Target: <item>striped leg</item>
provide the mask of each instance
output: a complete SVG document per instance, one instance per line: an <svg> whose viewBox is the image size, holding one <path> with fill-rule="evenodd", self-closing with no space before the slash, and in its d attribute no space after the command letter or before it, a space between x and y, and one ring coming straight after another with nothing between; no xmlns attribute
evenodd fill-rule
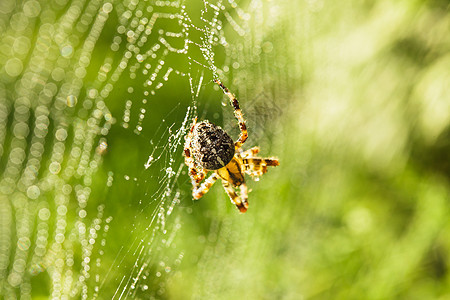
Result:
<svg viewBox="0 0 450 300"><path fill-rule="evenodd" d="M245 158L252 157L258 153L259 153L260 149L258 146L255 146L248 150L240 152L239 155L242 157L240 158Z"/></svg>
<svg viewBox="0 0 450 300"><path fill-rule="evenodd" d="M235 148L236 150L240 148L244 143L248 137L247 127L246 126L242 111L241 110L238 101L234 95L218 80L217 79L213 81L218 84L229 98L230 102L234 109L234 113L239 123L240 130L241 132L239 138L235 143Z"/></svg>
<svg viewBox="0 0 450 300"><path fill-rule="evenodd" d="M252 176L260 176L267 172L267 166L277 166L279 165L279 161L277 159L273 158L269 158L265 159L261 158L253 158L249 157L251 158L245 158L243 159L243 163L245 167L245 171L244 172Z"/></svg>
<svg viewBox="0 0 450 300"><path fill-rule="evenodd" d="M230 198L230 199L237 207L240 211L241 213L245 213L246 212L248 208L247 195L247 188L245 184L246 183L240 185L242 200L241 198L236 192L233 187L233 186L229 184L230 183L222 179L222 183L225 190Z"/></svg>
<svg viewBox="0 0 450 300"><path fill-rule="evenodd" d="M247 185L244 183L239 186L240 188L240 196L242 201L247 211L248 207L248 192Z"/></svg>
<svg viewBox="0 0 450 300"><path fill-rule="evenodd" d="M200 199L203 195L207 193L212 186L217 180L220 177L215 173L214 173L204 181L200 186L198 185L195 187L194 188L192 194L194 199L196 200Z"/></svg>
<svg viewBox="0 0 450 300"><path fill-rule="evenodd" d="M194 118L191 128L186 138L184 148L185 163L189 168L189 176L190 176L192 180L192 184L195 186L205 178L206 172L205 170L198 170L196 166L194 158L191 155L191 143L193 132L197 119L198 118Z"/></svg>

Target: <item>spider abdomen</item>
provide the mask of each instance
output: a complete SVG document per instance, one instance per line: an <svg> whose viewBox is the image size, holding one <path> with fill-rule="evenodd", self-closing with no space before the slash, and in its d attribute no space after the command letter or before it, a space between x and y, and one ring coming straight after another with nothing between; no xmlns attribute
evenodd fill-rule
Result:
<svg viewBox="0 0 450 300"><path fill-rule="evenodd" d="M235 148L234 143L230 136L220 127L207 121L204 121L196 124L193 130L193 135L191 144L192 148L192 153L198 164L208 170L216 170L221 168L228 164L232 159L235 153Z"/></svg>

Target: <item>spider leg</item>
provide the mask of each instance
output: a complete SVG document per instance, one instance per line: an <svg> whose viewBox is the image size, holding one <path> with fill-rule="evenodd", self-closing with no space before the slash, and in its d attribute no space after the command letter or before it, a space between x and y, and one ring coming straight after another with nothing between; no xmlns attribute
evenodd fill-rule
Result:
<svg viewBox="0 0 450 300"><path fill-rule="evenodd" d="M240 157L243 158L251 157L259 153L260 149L258 146L255 146L248 150L239 152Z"/></svg>
<svg viewBox="0 0 450 300"><path fill-rule="evenodd" d="M243 161L244 168L244 172L252 176L260 176L267 172L267 167L270 166L276 166L280 165L278 159L272 158L260 158L248 157L250 158L245 158L241 161Z"/></svg>
<svg viewBox="0 0 450 300"><path fill-rule="evenodd" d="M222 179L222 183L225 190L230 198L230 199L237 207L240 211L240 212L244 213L247 211L248 207L247 197L248 197L247 187L245 183L241 184L240 186L241 196L238 195L231 184L228 182Z"/></svg>
<svg viewBox="0 0 450 300"><path fill-rule="evenodd" d="M196 165L194 158L192 157L190 149L191 149L191 142L193 134L193 130L195 126L197 119L198 118L194 118L193 122L192 122L190 130L187 136L186 136L184 148L185 163L189 168L189 176L191 177L193 186L197 186L194 184L197 184L203 180L206 174L206 171L202 169L199 170L197 166Z"/></svg>
<svg viewBox="0 0 450 300"><path fill-rule="evenodd" d="M240 196L244 205L246 210L247 210L248 206L248 192L247 185L244 183L240 185Z"/></svg>
<svg viewBox="0 0 450 300"><path fill-rule="evenodd" d="M217 79L213 81L218 84L222 89L225 94L229 97L231 105L233 106L234 110L234 114L239 123L240 131L241 131L240 135L238 139L235 143L235 148L236 150L240 148L244 144L248 137L247 127L246 126L244 117L239 105L239 103L235 96L218 80Z"/></svg>
<svg viewBox="0 0 450 300"><path fill-rule="evenodd" d="M201 185L194 186L193 192L192 193L193 197L195 200L200 199L203 195L207 193L212 186L217 180L219 177L216 173L212 173Z"/></svg>

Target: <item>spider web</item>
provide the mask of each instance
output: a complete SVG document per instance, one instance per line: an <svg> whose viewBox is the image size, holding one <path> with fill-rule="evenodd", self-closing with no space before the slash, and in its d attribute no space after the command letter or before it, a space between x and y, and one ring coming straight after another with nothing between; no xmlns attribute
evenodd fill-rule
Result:
<svg viewBox="0 0 450 300"><path fill-rule="evenodd" d="M220 94L209 91L212 78L235 79L230 88L241 81L254 85L253 94L260 93L269 78L251 78L251 73L242 70L258 63L259 51L271 52L272 45L265 41L260 29L254 34L248 22L251 16L263 23L263 1L251 1L245 11L236 1L148 1L140 0L118 1L83 0L25 1L4 0L0 5L1 52L0 117L0 186L1 244L0 269L1 294L6 298L27 297L41 293L55 298L78 297L85 299L109 297L120 299L135 297L161 297L165 292L165 283L184 258L186 250L177 248L174 241L182 228L182 215L193 213L189 201L181 205L182 199L190 198L181 149L191 119L200 113L198 99L205 97L217 98ZM256 97L249 114L249 123L254 122L254 116L273 111L274 107L263 106L270 102L270 96ZM121 201L124 209L135 211L133 220L127 221L127 215L111 208L114 201ZM176 89L174 100L164 98L170 88ZM47 281L50 290L38 290L41 281ZM129 158L124 154L137 148L137 155ZM224 106L224 118L231 119L232 115ZM204 118L209 109L206 105L199 116ZM237 93L245 97L249 90L239 89ZM123 223L127 225L126 235L121 235ZM127 168L127 164L139 164L139 167ZM254 140L262 138L262 134L255 134ZM239 42L230 44L228 37ZM216 54L222 58L216 63Z"/></svg>
<svg viewBox="0 0 450 300"><path fill-rule="evenodd" d="M293 1L235 0L220 1L94 0L0 0L0 298L104 299L159 298L231 299L347 297L364 293L369 298L413 298L418 292L433 298L448 294L448 258L448 171L449 109L448 2L377 1L327 2L320 0ZM264 176L258 185L248 179L251 213L238 214L221 187L215 185L201 201L192 201L190 181L182 157L183 138L194 115L215 122L235 138L240 134L232 111L222 92L212 81L218 77L239 99L250 133L244 148L260 145L262 156L277 155L283 166Z"/></svg>

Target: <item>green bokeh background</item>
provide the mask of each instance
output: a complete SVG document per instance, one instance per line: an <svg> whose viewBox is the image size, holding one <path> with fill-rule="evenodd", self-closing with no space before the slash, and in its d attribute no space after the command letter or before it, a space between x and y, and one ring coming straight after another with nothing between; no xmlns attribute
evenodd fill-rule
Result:
<svg viewBox="0 0 450 300"><path fill-rule="evenodd" d="M105 215L113 217L99 273L104 280L98 298L110 299L121 285L120 280L134 278L133 263L148 260L147 275L127 298L196 299L450 299L450 224L449 220L450 160L450 9L447 1L357 1L335 2L319 1L239 1L239 6L250 15L247 35L238 36L224 15L220 15L230 45L214 47L217 67L229 66L229 71L220 73L223 82L237 95L249 126L248 148L259 144L262 156L277 156L281 166L271 169L257 182L248 179L250 208L244 215L237 212L219 183L200 201L193 202L190 195L190 182L185 168L171 184L181 194L172 214L166 221L166 233L159 226L142 259L136 241L148 239L155 225L149 221L161 205L159 189L165 186L165 173L171 157L175 173L183 165L182 142L174 154L166 148L169 138L168 127L179 130L189 108L196 107L198 117L217 123L237 138L237 125L223 95L214 85L212 71L195 64L190 69L185 55L169 55L165 62L183 72L190 72L195 83L204 77L199 95L193 102L187 75L172 77L149 101L141 135L119 126L127 98L133 102L131 124L136 124L140 99L145 76L129 79L125 73L105 102L117 122L108 134L108 150L94 178L88 210L95 212L98 205L105 204ZM110 45L117 19L111 16L96 46L90 66L94 78L103 59L102 54ZM34 297L45 299L52 290L49 274L45 272L31 278ZM189 0L185 3L191 16L198 15L204 4ZM144 164L152 153L163 153L162 157L146 170ZM114 183L109 189L104 185L109 172L114 172ZM239 19L234 9L226 5L226 9L233 18ZM15 80L3 75L2 84L12 84ZM88 281L90 296L96 284ZM156 24L169 31L172 24ZM200 60L201 54L189 53ZM83 86L89 87L89 75ZM134 87L132 95L126 89ZM6 163L3 156L0 167Z"/></svg>

